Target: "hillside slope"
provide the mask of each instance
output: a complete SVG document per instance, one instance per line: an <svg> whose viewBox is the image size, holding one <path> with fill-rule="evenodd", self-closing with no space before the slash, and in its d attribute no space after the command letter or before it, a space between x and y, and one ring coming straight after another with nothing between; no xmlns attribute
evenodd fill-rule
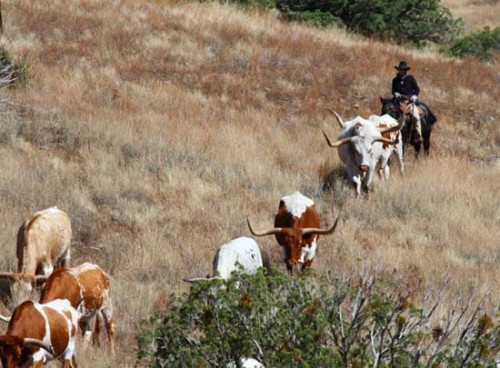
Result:
<svg viewBox="0 0 500 368"><path fill-rule="evenodd" d="M15 236L20 223L36 210L56 205L70 214L74 233L72 264L93 261L112 274L119 354L113 359L103 349L78 356L82 366L135 366L135 334L142 319L168 302L168 294L188 290L181 278L210 274L212 258L218 245L249 233L244 217L249 216L257 229L271 226L280 197L298 190L315 200L325 226L331 225L342 204L345 210L335 236L322 238L314 269L353 272L364 264L375 264L431 285L445 275L452 277L449 298L458 290L493 291L492 309L500 297L500 146L499 66L448 59L430 52L420 52L356 38L337 30L318 30L281 22L269 15L246 14L230 6L159 1L3 1L4 33L0 44L29 68L28 82L20 88L1 89L0 226L0 270L15 270ZM346 119L380 112L379 95L388 96L395 65L405 58L422 87L421 97L440 117L432 137L431 157L418 161L408 152L405 178L395 172L387 183L376 180L374 193L367 199L356 199L351 186L342 179L343 170L335 152L326 145L320 129L335 137L340 129L326 108L336 109ZM282 266L280 252L273 237L256 239L277 266Z"/></svg>

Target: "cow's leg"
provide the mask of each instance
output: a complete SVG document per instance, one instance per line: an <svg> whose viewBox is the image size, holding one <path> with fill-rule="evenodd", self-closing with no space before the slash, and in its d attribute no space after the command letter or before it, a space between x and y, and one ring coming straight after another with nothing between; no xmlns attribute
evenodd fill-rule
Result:
<svg viewBox="0 0 500 368"><path fill-rule="evenodd" d="M361 175L358 174L357 170L352 167L354 163L350 165L348 165L347 170L348 176L351 181L354 182L357 194L357 195L361 195L361 186L362 184Z"/></svg>
<svg viewBox="0 0 500 368"><path fill-rule="evenodd" d="M41 267L41 271L43 275L49 275L53 272L54 268L52 264L49 259L49 261L44 262Z"/></svg>
<svg viewBox="0 0 500 368"><path fill-rule="evenodd" d="M366 192L370 192L371 188L371 184L373 179L374 172L373 168L370 168L366 174L364 182L364 186L366 190Z"/></svg>
<svg viewBox="0 0 500 368"><path fill-rule="evenodd" d="M383 179L388 180L390 175L389 161L389 157L390 153L385 151L381 158L379 163L377 172L380 178Z"/></svg>
<svg viewBox="0 0 500 368"><path fill-rule="evenodd" d="M403 146L400 141L400 143L397 144L394 151L397 159L398 161L399 170L402 176L404 173L405 167L404 163L404 159Z"/></svg>
<svg viewBox="0 0 500 368"><path fill-rule="evenodd" d="M70 253L71 253L69 248L62 256L59 261L57 267L65 268L69 268L70 266L70 260L71 256Z"/></svg>
<svg viewBox="0 0 500 368"><path fill-rule="evenodd" d="M110 346L110 350L113 355L114 355L115 351L114 345L115 331L115 326L112 315L112 310L109 308L104 308L102 311L102 315L104 320L105 326L107 333L108 339Z"/></svg>
<svg viewBox="0 0 500 368"><path fill-rule="evenodd" d="M95 323L94 330L92 338L92 345L95 345L100 346L100 341L99 339L101 327L100 329L100 323L102 316L100 311L96 313L95 319Z"/></svg>
<svg viewBox="0 0 500 368"><path fill-rule="evenodd" d="M83 340L82 347L82 351L85 351L88 347L92 334L92 330L89 321L89 319L85 318L81 318L79 322L79 325L82 331Z"/></svg>
<svg viewBox="0 0 500 368"><path fill-rule="evenodd" d="M65 358L63 361L63 368L78 368L78 366L76 362L76 357L75 359L74 353L71 358Z"/></svg>

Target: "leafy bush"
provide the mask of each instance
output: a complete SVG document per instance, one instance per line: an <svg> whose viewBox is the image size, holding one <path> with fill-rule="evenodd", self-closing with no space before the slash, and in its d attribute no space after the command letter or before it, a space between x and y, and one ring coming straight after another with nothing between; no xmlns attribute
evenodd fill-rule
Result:
<svg viewBox="0 0 500 368"><path fill-rule="evenodd" d="M28 62L24 57L17 63L15 63L10 54L5 48L0 48L0 87L9 86L15 83L25 84L28 78L29 70Z"/></svg>
<svg viewBox="0 0 500 368"><path fill-rule="evenodd" d="M483 313L484 298L472 309L473 297L457 298L440 326L431 327L431 319L436 310L446 283L438 290L425 290L421 306L416 306L413 300L414 290L398 280L383 277L376 271L362 271L353 276L327 274L318 279L310 273L293 278L276 270L268 277L262 272L253 276L236 273L230 281L202 281L194 285L189 292L179 297L172 295L169 308L142 322L142 331L138 337L140 361L152 367L225 367L232 362L239 364L241 357L251 357L259 360L267 367L380 367L433 366L439 362L446 362L451 366L475 367L484 366L494 367L495 349L498 349L499 324Z"/></svg>
<svg viewBox="0 0 500 368"><path fill-rule="evenodd" d="M455 42L449 49L449 53L450 55L463 58L463 57L470 56L477 58L484 61L495 62L495 54L500 53L500 27L496 27L493 31L489 27L485 27L482 31L463 38Z"/></svg>
<svg viewBox="0 0 500 368"><path fill-rule="evenodd" d="M350 1L342 0L276 0L276 6L288 19L299 20L305 19L299 14L304 13L318 12L331 14L335 24L339 18L347 30L357 32L367 36L373 36L383 39L389 38L402 42L408 41L417 43L423 41L430 41L442 44L451 40L461 31L462 21L453 19L449 10L441 6L438 0L354 0Z"/></svg>
<svg viewBox="0 0 500 368"><path fill-rule="evenodd" d="M267 10L275 8L275 0L218 0L218 2L222 4L229 3L239 5L245 8ZM198 0L201 2L207 1L205 0Z"/></svg>

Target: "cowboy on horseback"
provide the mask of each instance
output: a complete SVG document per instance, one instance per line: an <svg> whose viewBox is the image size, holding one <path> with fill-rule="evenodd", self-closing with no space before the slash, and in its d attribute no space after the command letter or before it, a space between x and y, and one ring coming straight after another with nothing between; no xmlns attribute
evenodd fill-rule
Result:
<svg viewBox="0 0 500 368"><path fill-rule="evenodd" d="M420 92L420 89L416 80L408 71L410 68L405 61L400 61L399 65L394 67L398 70L397 75L393 78L392 83L392 93L395 98L403 102L404 106L403 108L407 108L408 100L417 105L418 105L418 96ZM422 141L422 136L420 119L416 119L414 127L416 136L415 137L416 141Z"/></svg>
<svg viewBox="0 0 500 368"><path fill-rule="evenodd" d="M405 61L400 61L399 65L394 67L399 71L392 81L392 94L400 103L400 107L407 115L411 113L412 104L421 108L425 114L430 125L434 124L437 120L436 118L427 105L418 100L418 96L420 92L420 89L416 80L408 71L410 68ZM422 131L420 119L414 119L415 141L420 142L422 139Z"/></svg>

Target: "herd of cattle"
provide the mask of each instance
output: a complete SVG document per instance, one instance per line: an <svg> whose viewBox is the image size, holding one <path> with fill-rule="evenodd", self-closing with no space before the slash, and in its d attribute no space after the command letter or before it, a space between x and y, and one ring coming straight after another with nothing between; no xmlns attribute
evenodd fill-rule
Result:
<svg viewBox="0 0 500 368"><path fill-rule="evenodd" d="M36 213L19 228L17 239L18 272L0 272L0 301L14 301L15 307L10 317L0 316L0 320L8 323L7 332L0 337L0 358L4 368L27 366L40 367L50 360L59 359L65 367L76 367L75 353L77 331L79 327L83 335L83 351L87 347L93 334L93 342L97 344L101 321L105 325L111 353L114 353L114 340L115 330L109 276L97 265L89 263L70 268L71 223L68 215L55 206ZM342 129L337 141L332 143L327 135L323 132L329 146L337 148L340 159L345 164L349 178L355 185L358 195L364 189L369 189L375 171L387 179L389 158L394 152L398 158L400 171L404 172L402 141L400 134L402 123L387 115L372 116L368 119L358 117L345 123L338 114L332 111ZM284 262L289 273L293 273L294 269L309 267L314 259L318 244L318 236L333 234L339 221L340 214L330 228L321 229L321 219L313 201L300 193L296 192L281 198L273 227L256 232L247 218L247 223L250 233L256 237L274 235L284 252ZM252 274L264 265L259 247L253 238L239 237L218 248L213 265L213 278L228 279L233 271L242 268L244 272ZM39 302L29 300L33 287L41 287ZM246 359L241 362L243 366L260 367L260 363L252 359ZM200 278L191 278L184 281L194 282ZM95 319L94 332L90 325Z"/></svg>
<svg viewBox="0 0 500 368"><path fill-rule="evenodd" d="M36 213L19 228L17 239L18 272L0 272L0 283L4 286L1 294L3 302L12 300L17 304L10 317L0 316L0 320L9 323L5 335L0 336L0 359L4 368L14 368L24 366L40 367L48 361L57 358L61 360L64 367L76 367L74 352L78 326L83 333L83 350L87 347L94 332L93 342L97 344L101 318L104 322L111 350L114 354L114 337L115 329L110 288L110 277L98 266L89 262L70 268L70 246L72 234L71 223L67 214L55 207L51 207ZM43 285L38 303L29 299L33 287ZM94 331L92 331L91 322L95 318Z"/></svg>

